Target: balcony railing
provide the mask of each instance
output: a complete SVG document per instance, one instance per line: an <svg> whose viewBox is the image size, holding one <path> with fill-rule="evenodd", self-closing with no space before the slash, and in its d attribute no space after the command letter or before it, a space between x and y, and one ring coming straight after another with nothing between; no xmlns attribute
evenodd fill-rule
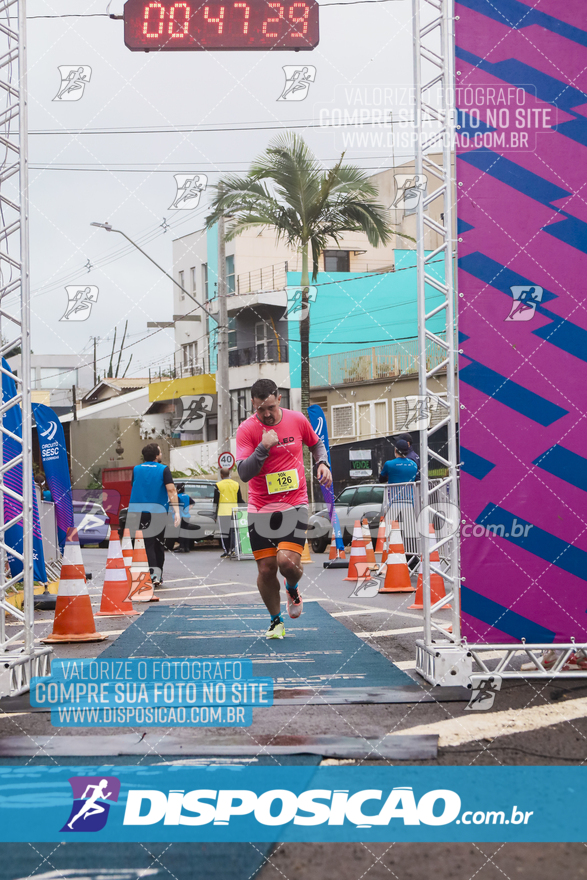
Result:
<svg viewBox="0 0 587 880"><path fill-rule="evenodd" d="M279 352L276 345L268 345L263 351L263 347L259 346L241 349L235 349L229 350L229 367L244 366L257 363L288 363L288 357L287 346L281 341Z"/></svg>
<svg viewBox="0 0 587 880"><path fill-rule="evenodd" d="M418 342L417 337L401 341L364 349L319 356L310 358L310 386L316 387L356 383L416 374L418 370ZM427 371L438 365L446 358L446 352L438 343L429 340L427 344ZM444 333L437 333L440 338L444 338Z"/></svg>
<svg viewBox="0 0 587 880"><path fill-rule="evenodd" d="M282 290L287 286L288 261L280 263L236 275L228 278L228 293L238 295L263 291Z"/></svg>

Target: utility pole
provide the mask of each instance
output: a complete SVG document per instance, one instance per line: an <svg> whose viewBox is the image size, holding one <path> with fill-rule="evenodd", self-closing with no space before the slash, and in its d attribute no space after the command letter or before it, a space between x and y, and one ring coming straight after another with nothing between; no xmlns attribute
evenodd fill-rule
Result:
<svg viewBox="0 0 587 880"><path fill-rule="evenodd" d="M94 383L94 388L98 384L97 363L97 338L95 335L93 338L93 361Z"/></svg>
<svg viewBox="0 0 587 880"><path fill-rule="evenodd" d="M218 280L217 284L218 306L217 351L217 368L216 379L218 410L218 453L230 452L230 438L231 432L229 378L228 351L228 325L226 292L225 220L221 213L218 223Z"/></svg>

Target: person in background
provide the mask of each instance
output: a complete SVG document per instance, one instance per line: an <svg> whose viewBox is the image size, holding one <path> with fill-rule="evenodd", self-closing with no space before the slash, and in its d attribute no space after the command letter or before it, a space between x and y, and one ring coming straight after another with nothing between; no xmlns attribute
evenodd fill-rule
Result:
<svg viewBox="0 0 587 880"><path fill-rule="evenodd" d="M407 458L413 460L416 464L419 472L420 466L420 458L413 448L413 444L412 435L409 433L402 433L395 439L399 440L399 439L407 441L409 445L409 449L407 454Z"/></svg>
<svg viewBox="0 0 587 880"><path fill-rule="evenodd" d="M185 491L185 483L178 483L176 487L180 513L182 519L181 530L190 529L190 505L195 503ZM176 552L188 553L190 549L189 543L189 539L179 536L179 547Z"/></svg>
<svg viewBox="0 0 587 880"><path fill-rule="evenodd" d="M232 523L232 510L243 503L239 483L230 477L230 469L222 468L220 472L220 480L216 483L214 495L214 502L216 509L216 513L221 535L221 542L223 550L220 558L224 558L235 555L234 530Z"/></svg>
<svg viewBox="0 0 587 880"><path fill-rule="evenodd" d="M170 504L174 510L174 526L180 526L180 514L176 488L169 467L162 463L162 454L160 446L155 443L149 443L142 449L143 463L133 468L132 487L128 510L128 514L135 514L135 523L130 527L133 539L136 528L137 513L140 515L140 528L146 531L144 539L146 553L154 588L161 586L165 552L165 533Z"/></svg>
<svg viewBox="0 0 587 880"><path fill-rule="evenodd" d="M403 483L415 481L418 471L418 467L415 461L408 457L409 449L409 444L407 440L403 439L397 439L395 443L395 458L385 462L380 474L379 479L379 483Z"/></svg>

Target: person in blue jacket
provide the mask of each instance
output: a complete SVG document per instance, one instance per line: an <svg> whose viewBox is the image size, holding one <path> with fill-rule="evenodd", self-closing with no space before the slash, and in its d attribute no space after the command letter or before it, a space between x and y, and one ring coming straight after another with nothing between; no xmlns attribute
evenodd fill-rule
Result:
<svg viewBox="0 0 587 880"><path fill-rule="evenodd" d="M395 457L385 462L381 471L379 478L379 483L390 483L388 484L411 482L415 480L418 472L418 466L414 460L408 457L410 446L406 440L400 438L395 441Z"/></svg>
<svg viewBox="0 0 587 880"><path fill-rule="evenodd" d="M142 448L143 463L134 467L128 513L134 515L135 525L129 526L132 534L136 529L136 520L140 517L140 528L145 530L144 539L148 562L154 586L161 586L165 552L165 534L170 504L174 510L174 525L178 528L181 520L178 497L171 473L170 468L161 462L162 454L159 444L151 443Z"/></svg>

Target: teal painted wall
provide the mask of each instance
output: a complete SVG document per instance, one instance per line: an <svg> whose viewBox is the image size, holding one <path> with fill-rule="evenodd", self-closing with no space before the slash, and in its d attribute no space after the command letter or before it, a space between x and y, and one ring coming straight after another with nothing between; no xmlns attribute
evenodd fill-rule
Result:
<svg viewBox="0 0 587 880"><path fill-rule="evenodd" d="M317 299L310 306L310 357L370 347L418 336L416 292L416 254L414 250L395 250L395 272L361 277L368 273L319 273L316 284L318 288ZM298 321L288 320L290 374L292 387L301 387L301 363ZM427 285L426 302L428 311L442 302L442 296L433 288ZM429 263L429 274L441 280L445 277L443 259L439 254L438 262ZM428 322L428 328L435 333L445 329L444 310ZM301 273L289 272L288 286L300 285Z"/></svg>

